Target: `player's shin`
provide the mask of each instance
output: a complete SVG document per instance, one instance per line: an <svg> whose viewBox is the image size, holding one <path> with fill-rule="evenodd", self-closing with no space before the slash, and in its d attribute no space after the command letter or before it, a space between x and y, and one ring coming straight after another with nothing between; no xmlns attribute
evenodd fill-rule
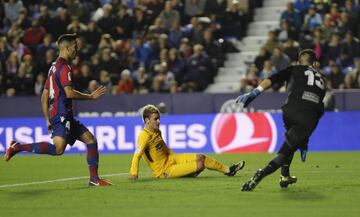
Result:
<svg viewBox="0 0 360 217"><path fill-rule="evenodd" d="M87 144L87 161L89 168L90 177L90 181L91 181L95 182L99 180L98 171L98 166L99 158L97 142L92 144Z"/></svg>
<svg viewBox="0 0 360 217"><path fill-rule="evenodd" d="M204 164L205 168L212 170L215 170L225 174L226 173L227 173L229 169L227 165L222 164L215 160L206 156L205 155Z"/></svg>
<svg viewBox="0 0 360 217"><path fill-rule="evenodd" d="M21 151L25 151L40 154L56 155L57 155L55 145L52 144L47 142L40 142L36 143L24 144L18 146L18 150Z"/></svg>

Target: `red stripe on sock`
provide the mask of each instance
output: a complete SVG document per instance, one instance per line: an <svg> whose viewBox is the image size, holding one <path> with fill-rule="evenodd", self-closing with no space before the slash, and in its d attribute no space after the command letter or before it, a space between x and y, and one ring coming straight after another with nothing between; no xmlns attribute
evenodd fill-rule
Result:
<svg viewBox="0 0 360 217"><path fill-rule="evenodd" d="M48 153L48 147L49 149L48 144L47 142L46 142L40 142L40 149L41 153Z"/></svg>

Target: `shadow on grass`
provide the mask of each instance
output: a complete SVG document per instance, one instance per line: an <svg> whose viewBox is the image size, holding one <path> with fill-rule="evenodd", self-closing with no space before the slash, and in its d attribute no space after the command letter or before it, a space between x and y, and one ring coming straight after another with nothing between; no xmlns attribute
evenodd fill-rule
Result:
<svg viewBox="0 0 360 217"><path fill-rule="evenodd" d="M313 201L324 200L326 197L322 194L319 192L313 191L309 189L303 188L305 189L282 189L282 194L286 199L291 200L302 200L300 201L308 200Z"/></svg>

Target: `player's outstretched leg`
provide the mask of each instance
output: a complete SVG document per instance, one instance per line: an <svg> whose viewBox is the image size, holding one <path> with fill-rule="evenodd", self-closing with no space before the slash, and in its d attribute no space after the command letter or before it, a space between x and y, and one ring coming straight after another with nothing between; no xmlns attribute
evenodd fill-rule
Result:
<svg viewBox="0 0 360 217"><path fill-rule="evenodd" d="M293 184L297 182L297 177L295 176L285 176L281 175L280 178L279 183L281 188L286 188L289 186L287 185Z"/></svg>
<svg viewBox="0 0 360 217"><path fill-rule="evenodd" d="M239 163L234 164L230 166L229 167L207 156L200 154L198 154L198 159L201 159L204 163L205 168L218 171L228 176L233 176L240 170L244 167L245 163L244 161L240 161Z"/></svg>
<svg viewBox="0 0 360 217"><path fill-rule="evenodd" d="M235 164L230 165L229 168L229 172L225 173L225 175L230 176L235 176L238 171L244 168L245 164L245 161L241 161Z"/></svg>
<svg viewBox="0 0 360 217"><path fill-rule="evenodd" d="M6 152L5 156L5 160L8 161L15 155L19 152L24 151L40 154L57 155L56 151L56 147L50 143L46 142L42 142L26 144L21 144L16 141L12 141L10 144L10 145Z"/></svg>
<svg viewBox="0 0 360 217"><path fill-rule="evenodd" d="M245 183L244 184L242 187L241 191L252 191L259 183L265 176L265 174L264 170L260 169L259 169L250 180Z"/></svg>

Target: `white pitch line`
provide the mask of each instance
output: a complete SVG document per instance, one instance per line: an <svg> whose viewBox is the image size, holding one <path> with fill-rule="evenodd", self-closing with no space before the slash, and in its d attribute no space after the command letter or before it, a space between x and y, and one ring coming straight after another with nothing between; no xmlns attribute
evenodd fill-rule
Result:
<svg viewBox="0 0 360 217"><path fill-rule="evenodd" d="M38 181L34 182L22 183L12 184L0 185L0 188L16 187L23 186L33 185L42 184L53 183L58 182L71 181L83 179L87 179L90 177L88 176L81 176L83 177L79 177L65 178L52 180ZM102 175L100 176L105 177L120 176L125 175L130 173L114 173L116 174L111 174Z"/></svg>

